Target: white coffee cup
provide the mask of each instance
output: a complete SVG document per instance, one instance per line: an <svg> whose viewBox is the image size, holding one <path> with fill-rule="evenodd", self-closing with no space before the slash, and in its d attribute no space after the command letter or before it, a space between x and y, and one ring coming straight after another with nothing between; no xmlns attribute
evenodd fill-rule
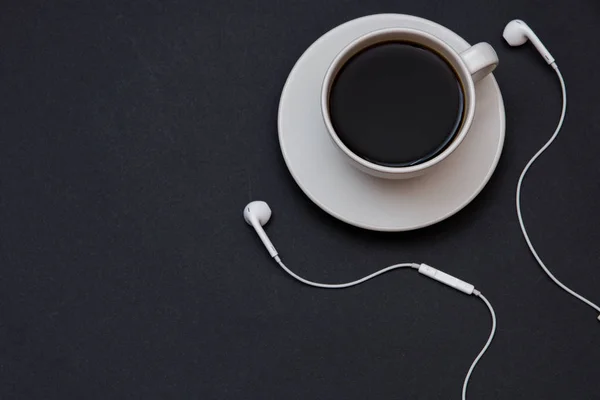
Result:
<svg viewBox="0 0 600 400"><path fill-rule="evenodd" d="M342 50L334 59L330 65L324 78L321 95L321 107L323 119L329 133L336 147L343 153L353 166L373 176L392 179L404 179L422 175L445 159L456 150L468 133L474 118L476 103L475 84L493 71L498 63L498 58L493 48L487 43L479 43L459 53L442 40L428 33L419 30L406 28L387 28L368 33L356 39ZM350 150L341 140L333 127L329 107L329 98L333 82L341 69L352 57L362 50L377 44L391 41L410 42L431 50L445 59L454 70L461 83L464 93L464 112L461 127L450 144L441 152L431 159L411 166L397 167L379 165L362 158Z"/></svg>

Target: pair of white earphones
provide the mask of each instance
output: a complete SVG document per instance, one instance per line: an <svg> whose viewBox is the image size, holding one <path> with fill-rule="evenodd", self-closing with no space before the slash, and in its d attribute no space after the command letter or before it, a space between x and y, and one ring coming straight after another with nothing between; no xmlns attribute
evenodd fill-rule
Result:
<svg viewBox="0 0 600 400"><path fill-rule="evenodd" d="M286 267L280 258L276 249L268 237L263 227L270 219L272 212L268 204L262 201L253 201L246 206L243 213L245 221L254 228L272 258L279 264L282 269L298 281L308 285L321 288L336 289L348 288L359 284L390 271L401 268L410 268L417 269L419 273L456 289L468 295L474 295L480 298L489 309L492 320L492 327L488 340L469 368L464 380L461 399L466 400L466 393L469 379L476 365L492 342L496 329L496 317L493 307L480 291L476 290L474 286L468 283L425 264L409 263L403 263L390 266L360 279L351 282L336 284L328 284L313 282L301 277ZM516 194L516 204L518 219L525 239L536 260L547 275L561 288L588 305L600 313L600 307L567 287L556 278L545 265L534 248L528 235L523 221L520 202L522 184L527 171L536 160L552 143L557 136L562 126L566 111L566 90L563 78L552 56L529 26L520 20L513 20L507 24L502 35L510 46L521 46L529 40L549 64L556 72L560 81L563 99L563 104L560 118L554 133L548 141L530 160L526 165L521 174L518 182Z"/></svg>

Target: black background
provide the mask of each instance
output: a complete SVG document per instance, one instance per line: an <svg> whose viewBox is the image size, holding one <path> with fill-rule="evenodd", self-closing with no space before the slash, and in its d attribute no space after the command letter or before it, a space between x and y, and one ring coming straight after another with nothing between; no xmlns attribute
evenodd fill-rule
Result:
<svg viewBox="0 0 600 400"><path fill-rule="evenodd" d="M511 50L500 37L505 23L516 17L528 22L556 57L567 82L570 105L562 136L531 171L524 188L524 213L538 251L562 280L594 301L599 302L600 80L597 44L600 8L596 0L552 1L495 0L427 1L382 0L110 1L3 1L0 10L0 385L1 398L392 399L458 399L467 368L487 338L491 322L483 303L419 276L415 271L400 271L343 292L320 290L300 285L277 268L241 215L248 200L265 199L275 212L267 231L291 268L312 280L333 282L354 279L398 261L424 261L475 284L495 306L499 322L498 336L472 377L470 399L596 399L600 391L600 328L594 311L556 288L535 264L519 231L514 206L515 185L522 166L552 133L560 112L560 89L554 73L530 45ZM313 205L295 185L283 163L276 136L276 113L280 92L290 70L303 51L322 34L349 19L381 12L412 14L440 22L473 43L486 40L496 48L501 62L495 74L504 95L508 132L502 159L490 183L471 205L447 221L416 232L393 234L367 232L338 222Z"/></svg>

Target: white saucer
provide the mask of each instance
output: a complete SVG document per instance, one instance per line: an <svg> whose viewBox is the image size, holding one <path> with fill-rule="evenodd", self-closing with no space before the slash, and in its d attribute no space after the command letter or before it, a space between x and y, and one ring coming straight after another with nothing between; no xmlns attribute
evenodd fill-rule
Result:
<svg viewBox="0 0 600 400"><path fill-rule="evenodd" d="M357 37L374 30L390 27L406 27L419 29L436 35L460 52L469 47L468 43L455 33L436 23L416 17L398 14L380 14L355 19L333 29L314 42L299 59L288 77L281 96L278 117L279 141L286 164L296 182L308 197L325 211L342 221L362 228L380 231L406 231L428 226L450 217L471 202L487 183L496 167L503 147L505 132L505 116L503 100L498 86L492 74L476 85L477 104L474 122L466 138L456 151L434 170L421 177L405 180L390 180L375 178L357 170L348 163L334 146L322 120L320 108L320 91L323 78L330 63L339 51Z"/></svg>

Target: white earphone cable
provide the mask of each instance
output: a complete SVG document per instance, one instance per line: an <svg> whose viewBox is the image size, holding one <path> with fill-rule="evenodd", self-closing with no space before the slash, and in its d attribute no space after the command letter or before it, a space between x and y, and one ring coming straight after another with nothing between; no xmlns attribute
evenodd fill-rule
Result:
<svg viewBox="0 0 600 400"><path fill-rule="evenodd" d="M488 349L494 337L496 330L497 322L495 313L493 308L491 304L484 295L479 292L478 290L473 293L480 298L485 304L489 309L492 321L492 326L490 334L488 339L486 343L471 365L468 371L464 381L462 392L462 400L466 400L466 395L468 383L470 379L472 373L475 367L479 361Z"/></svg>
<svg viewBox="0 0 600 400"><path fill-rule="evenodd" d="M418 269L420 264L412 263L406 263L396 264L385 268L362 278L357 280L346 283L334 284L326 284L314 282L303 278L296 274L284 265L279 256L273 258L279 264L282 269L294 278L299 281L310 286L321 288L334 289L341 289L351 287L360 284L373 278L393 270L401 268L411 268Z"/></svg>
<svg viewBox="0 0 600 400"><path fill-rule="evenodd" d="M557 285L565 291L589 306L593 308L599 313L598 320L600 320L600 307L581 295L577 293L562 283L554 276L541 259L533 245L526 230L522 214L521 205L521 192L523 181L528 171L532 165L539 157L554 141L561 130L566 113L567 102L566 87L564 80L556 63L551 64L558 77L561 86L563 101L561 115L556 128L553 134L543 147L531 158L524 168L519 178L516 193L516 206L519 223L524 237L531 252L538 263L543 270L551 279Z"/></svg>
<svg viewBox="0 0 600 400"><path fill-rule="evenodd" d="M301 277L289 269L281 260L279 256L275 256L274 259L284 271L297 280L307 285L320 288L335 289L341 289L355 286L373 278L396 269L403 268L408 268L419 269L420 264L414 263L401 263L390 266L357 280L346 283L334 284L326 284L314 282ZM479 361L488 349L494 337L496 329L496 316L493 308L489 301L477 290L473 290L472 294L480 298L488 308L490 312L492 320L492 328L488 340L471 365L465 377L462 393L462 400L466 400L466 396L467 386L473 371Z"/></svg>

